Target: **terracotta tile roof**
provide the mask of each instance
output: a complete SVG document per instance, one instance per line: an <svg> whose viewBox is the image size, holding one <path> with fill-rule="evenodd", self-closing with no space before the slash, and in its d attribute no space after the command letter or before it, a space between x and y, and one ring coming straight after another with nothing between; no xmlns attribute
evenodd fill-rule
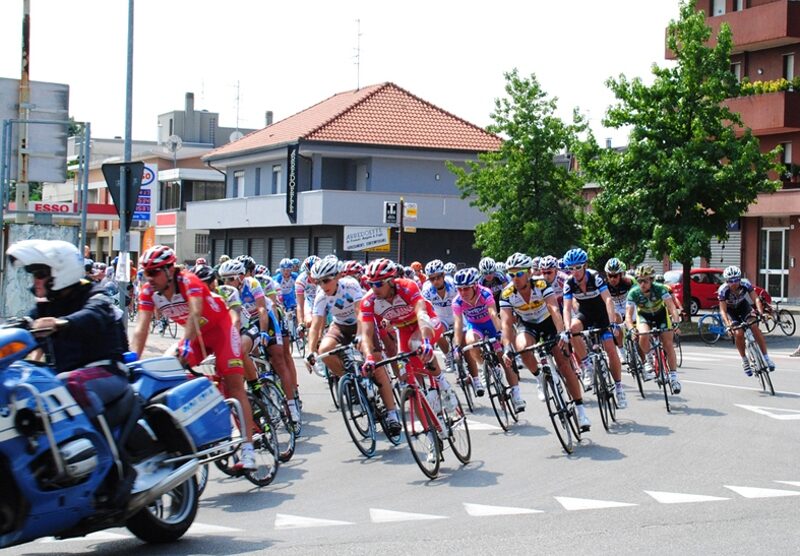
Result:
<svg viewBox="0 0 800 556"><path fill-rule="evenodd" d="M337 94L305 110L208 153L203 159L218 159L263 149L300 140L446 150L487 151L500 149L500 138L421 99L392 83L388 82Z"/></svg>

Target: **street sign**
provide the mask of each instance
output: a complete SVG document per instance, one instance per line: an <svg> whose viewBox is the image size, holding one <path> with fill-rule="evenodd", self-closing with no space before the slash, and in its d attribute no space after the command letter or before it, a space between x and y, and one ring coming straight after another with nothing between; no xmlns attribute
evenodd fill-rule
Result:
<svg viewBox="0 0 800 556"><path fill-rule="evenodd" d="M417 232L417 228L416 227L408 226L404 226L404 227L403 231L406 233L415 233Z"/></svg>
<svg viewBox="0 0 800 556"><path fill-rule="evenodd" d="M344 237L343 246L345 251L359 251L389 244L389 228L375 227L344 226Z"/></svg>
<svg viewBox="0 0 800 556"><path fill-rule="evenodd" d="M126 229L130 229L130 225L137 207L136 207L144 171L144 162L130 162L128 163L106 163L102 165L102 171L106 181L107 186L121 220L123 216L120 212L120 177L123 170L127 172L126 211L125 217Z"/></svg>
<svg viewBox="0 0 800 556"><path fill-rule="evenodd" d="M398 224L398 202L384 201L383 220L384 224Z"/></svg>
<svg viewBox="0 0 800 556"><path fill-rule="evenodd" d="M404 203L404 223L413 223L417 221L418 212L418 208L417 203Z"/></svg>

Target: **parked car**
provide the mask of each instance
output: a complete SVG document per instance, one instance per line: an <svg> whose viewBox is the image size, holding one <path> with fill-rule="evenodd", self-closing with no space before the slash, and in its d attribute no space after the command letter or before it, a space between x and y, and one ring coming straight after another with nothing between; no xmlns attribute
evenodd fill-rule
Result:
<svg viewBox="0 0 800 556"><path fill-rule="evenodd" d="M691 314L696 315L700 309L712 309L718 306L717 291L724 281L722 268L694 268L690 270L691 278ZM671 270L664 274L665 283L670 286L682 304L682 270ZM762 288L755 285L755 292L768 302L772 303L772 297Z"/></svg>

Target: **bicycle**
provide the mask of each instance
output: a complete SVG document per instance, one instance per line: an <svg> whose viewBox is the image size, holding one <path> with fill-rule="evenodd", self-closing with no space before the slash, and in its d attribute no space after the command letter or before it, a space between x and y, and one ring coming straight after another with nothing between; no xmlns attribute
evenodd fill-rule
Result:
<svg viewBox="0 0 800 556"><path fill-rule="evenodd" d="M574 450L575 442L581 442L581 428L578 421L578 417L574 402L565 386L565 382L553 360L551 350L560 340L557 338L549 340L543 340L514 353L513 363L516 373L516 355L531 351L535 351L538 358L539 375L541 378L547 409L557 437L565 452L570 455Z"/></svg>
<svg viewBox="0 0 800 556"><path fill-rule="evenodd" d="M158 327L158 332L163 338L168 331L172 338L177 338L178 326L176 322L171 320L166 315L160 315L151 319L150 329L150 333L154 333Z"/></svg>
<svg viewBox="0 0 800 556"><path fill-rule="evenodd" d="M320 358L338 354L344 363L345 373L338 381L338 403L349 434L357 448L365 457L370 458L375 454L377 435L376 422L380 426L390 443L397 445L402 441L402 434L390 434L388 424L388 411L377 389L372 377L362 375L361 366L364 361L362 354L351 344L346 344L319 355Z"/></svg>
<svg viewBox="0 0 800 556"><path fill-rule="evenodd" d="M722 337L729 337L728 330L724 323L717 307L715 311L701 317L698 323L698 331L701 338L706 344L714 344Z"/></svg>
<svg viewBox="0 0 800 556"><path fill-rule="evenodd" d="M774 396L775 392L771 378L771 372L764 356L752 332L751 327L763 319L763 317L746 318L746 322L731 326L731 330L736 330L740 329L744 330L746 355L750 364L753 375L759 380L761 387L764 392Z"/></svg>
<svg viewBox="0 0 800 556"><path fill-rule="evenodd" d="M297 348L297 354L301 357L305 357L306 345L306 328L304 324L300 324L296 327L295 334L291 337L293 344L293 348Z"/></svg>
<svg viewBox="0 0 800 556"><path fill-rule="evenodd" d="M796 322L791 312L785 309L780 308L780 301L777 301L773 304L767 303L762 296L764 318L760 322L760 326L765 333L771 333L776 327L780 327L782 332L787 336L792 336L796 330Z"/></svg>
<svg viewBox="0 0 800 556"><path fill-rule="evenodd" d="M465 353L472 349L480 349L484 362L484 368L485 386L488 393L493 410L502 429L508 431L511 421L518 422L518 416L511 399L511 387L505 383L505 369L493 348L497 341L496 338L486 338L477 342L469 344L461 350Z"/></svg>
<svg viewBox="0 0 800 556"><path fill-rule="evenodd" d="M583 336L589 348L588 355L593 371L593 384L603 425L606 431L610 431L611 421L616 422L616 409L618 408L615 382L611 374L599 334L606 331L610 327L586 329L580 332L571 333L572 336Z"/></svg>
<svg viewBox="0 0 800 556"><path fill-rule="evenodd" d="M296 438L299 434L298 429L292 419L287 400L279 379L269 363L269 357L264 347L259 344L250 356L257 369L259 384L257 395L266 405L272 424L277 436L279 448L279 459L283 462L288 462L295 452Z"/></svg>
<svg viewBox="0 0 800 556"><path fill-rule="evenodd" d="M633 336L632 330L624 335L625 362L629 372L634 378L641 396L644 400L646 397L644 387L644 367L643 362L639 353L639 346Z"/></svg>
<svg viewBox="0 0 800 556"><path fill-rule="evenodd" d="M675 395L672 384L669 378L669 367L667 358L662 341L661 335L666 332L673 331L675 327L668 329L655 328L647 332L637 332L637 335L650 336L651 352L653 352L653 361L656 381L664 396L667 412L671 412L671 408L669 399L669 395Z"/></svg>
<svg viewBox="0 0 800 556"><path fill-rule="evenodd" d="M463 392L466 403L470 412L474 414L474 397L477 397L466 363L462 358L457 359L453 357L452 346L452 340L454 333L452 329L445 332L444 335L447 339L451 347L450 351L447 358L449 364L449 368L456 374L456 381Z"/></svg>
<svg viewBox="0 0 800 556"><path fill-rule="evenodd" d="M471 451L471 441L467 420L455 390L451 394L457 397L455 410L448 409L442 402L438 381L429 377L430 386L425 389L423 376L417 378L414 366L410 361L406 368L407 382L401 393L401 411L404 433L413 457L421 470L429 479L436 479L443 459L444 440L446 440L456 457L463 465L470 461ZM375 367L384 366L397 361L406 361L419 355L418 350L399 354L375 363ZM419 366L418 370L423 374L430 374Z"/></svg>

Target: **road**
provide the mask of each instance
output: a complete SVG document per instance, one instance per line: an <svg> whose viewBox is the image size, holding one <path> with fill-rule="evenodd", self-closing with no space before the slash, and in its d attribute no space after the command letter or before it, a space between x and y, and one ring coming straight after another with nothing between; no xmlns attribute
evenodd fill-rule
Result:
<svg viewBox="0 0 800 556"><path fill-rule="evenodd" d="M43 539L0 554L95 554L120 556L146 554L379 554L597 553L783 554L800 552L797 523L800 507L800 361L788 357L799 339L772 336L767 340L778 369L773 375L776 396L761 394L755 379L744 376L736 352L730 344L686 343L680 377L685 390L673 399L673 412L668 414L654 382L646 383L647 399L640 399L629 376L625 378L630 408L620 412L611 433L604 431L594 402L587 409L594 426L571 456L565 456L553 432L544 405L536 400L532 379L525 375L522 388L529 407L509 433L500 431L486 398L470 420L473 445L472 463L462 468L448 450L439 480L427 481L413 461L405 444L395 447L381 440L376 457L365 461L352 444L321 378L301 372L300 385L307 422L294 459L280 467L275 483L260 490L241 479L230 479L214 469L193 527L181 542L161 547L144 546L124 529L108 530L86 538L58 541ZM169 342L158 337L148 344L153 354Z"/></svg>

